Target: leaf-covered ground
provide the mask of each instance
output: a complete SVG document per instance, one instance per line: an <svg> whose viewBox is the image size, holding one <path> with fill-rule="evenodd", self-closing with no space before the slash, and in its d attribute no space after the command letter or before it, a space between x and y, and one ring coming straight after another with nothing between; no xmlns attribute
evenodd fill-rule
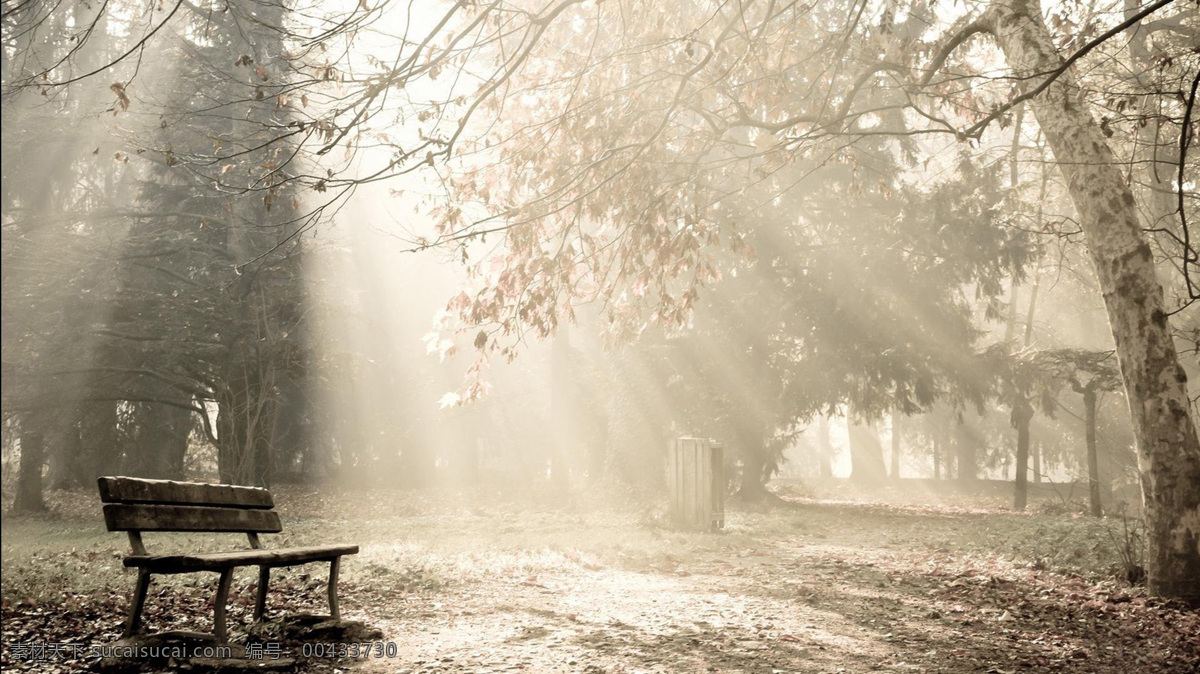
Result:
<svg viewBox="0 0 1200 674"><path fill-rule="evenodd" d="M1120 519L1092 520L1040 502L1027 515L1005 512L1002 498L894 494L892 504L872 503L832 483L817 494L783 485L784 503L770 508L732 507L722 534L681 533L666 528L656 507L612 491L509 497L488 493L461 494L289 488L275 490L287 530L267 545L356 541L363 552L343 563L342 603L344 616L381 629L397 657L356 660L299 659L294 669L307 672L676 671L1184 672L1200 669L1200 614L1153 598L1119 580L1125 525ZM12 645L31 642L97 644L117 640L134 577L120 566L126 539L104 531L96 498L86 492L53 492L51 516L34 518L5 516L3 524L3 668L53 672L85 669L95 664L87 658L27 664L12 657ZM149 629L210 629L213 574L156 578L146 615ZM323 566L277 571L269 604L274 613L324 612ZM254 595L255 571L245 568L236 577L230 614L234 640L244 638ZM200 547L215 550L243 544L236 536L161 535L147 537L152 551Z"/></svg>

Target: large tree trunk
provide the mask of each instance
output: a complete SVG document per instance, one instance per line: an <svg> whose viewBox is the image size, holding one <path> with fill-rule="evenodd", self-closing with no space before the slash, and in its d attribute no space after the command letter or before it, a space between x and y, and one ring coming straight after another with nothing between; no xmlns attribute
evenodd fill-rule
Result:
<svg viewBox="0 0 1200 674"><path fill-rule="evenodd" d="M1150 247L1142 235L1133 193L1101 130L1087 110L1079 106L1076 80L1069 70L1029 102L1069 186L1104 298L1130 406L1138 452L1148 530L1147 581L1151 593L1200 601L1200 443L1189 410L1185 374L1177 356ZM1005 0L992 2L984 19L1005 55L1020 87L1038 86L1048 74L1059 71L1064 63L1044 22L1038 0Z"/></svg>

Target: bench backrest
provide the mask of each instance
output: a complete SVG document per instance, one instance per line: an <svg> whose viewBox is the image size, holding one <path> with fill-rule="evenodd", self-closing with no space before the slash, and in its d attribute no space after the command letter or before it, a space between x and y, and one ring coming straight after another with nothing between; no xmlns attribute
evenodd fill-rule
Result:
<svg viewBox="0 0 1200 674"><path fill-rule="evenodd" d="M130 540L135 554L146 554L140 538L141 531L204 532L248 533L252 547L259 547L257 533L280 533L282 526L270 492L264 488L119 477L100 477L98 483L106 524L109 531L125 531L130 533Z"/></svg>

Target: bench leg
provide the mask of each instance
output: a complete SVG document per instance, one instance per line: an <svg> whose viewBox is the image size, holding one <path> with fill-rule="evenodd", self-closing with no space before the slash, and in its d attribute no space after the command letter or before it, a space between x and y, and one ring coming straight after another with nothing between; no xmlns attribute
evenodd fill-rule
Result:
<svg viewBox="0 0 1200 674"><path fill-rule="evenodd" d="M332 620L340 620L340 615L337 594L337 587L340 557L336 557L331 560L328 585L328 600Z"/></svg>
<svg viewBox="0 0 1200 674"><path fill-rule="evenodd" d="M259 569L259 576L257 598L254 613L254 618L255 622L261 621L264 617L270 574L270 567L262 566Z"/></svg>
<svg viewBox="0 0 1200 674"><path fill-rule="evenodd" d="M137 633L140 624L141 614L143 610L150 580L150 572L144 569L139 569L135 592L131 604L130 611L122 638L127 638L132 636Z"/></svg>
<svg viewBox="0 0 1200 674"><path fill-rule="evenodd" d="M223 644L227 642L226 623L226 606L232 578L232 569L226 569L221 572L215 600L214 625L214 635L218 644Z"/></svg>

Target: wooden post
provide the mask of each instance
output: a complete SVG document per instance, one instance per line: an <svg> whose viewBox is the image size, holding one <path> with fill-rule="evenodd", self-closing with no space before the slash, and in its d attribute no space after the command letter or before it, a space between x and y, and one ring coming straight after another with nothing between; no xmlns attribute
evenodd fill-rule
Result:
<svg viewBox="0 0 1200 674"><path fill-rule="evenodd" d="M136 634L139 628L140 620L146 597L150 580L150 572L144 568L138 570L138 577L132 602L123 637L127 638Z"/></svg>
<svg viewBox="0 0 1200 674"><path fill-rule="evenodd" d="M264 566L259 566L259 575L258 588L254 616L254 620L257 622L262 620L264 616L270 575L270 567Z"/></svg>
<svg viewBox="0 0 1200 674"><path fill-rule="evenodd" d="M141 532L136 530L127 532L133 556L145 556L148 554L142 539Z"/></svg>
<svg viewBox="0 0 1200 674"><path fill-rule="evenodd" d="M232 578L232 568L221 571L215 600L214 621L214 634L217 644L223 644L227 642L226 623L226 606Z"/></svg>
<svg viewBox="0 0 1200 674"><path fill-rule="evenodd" d="M328 599L332 619L339 620L340 616L337 593L337 586L340 561L340 557L336 557L330 562L330 567L328 587Z"/></svg>

